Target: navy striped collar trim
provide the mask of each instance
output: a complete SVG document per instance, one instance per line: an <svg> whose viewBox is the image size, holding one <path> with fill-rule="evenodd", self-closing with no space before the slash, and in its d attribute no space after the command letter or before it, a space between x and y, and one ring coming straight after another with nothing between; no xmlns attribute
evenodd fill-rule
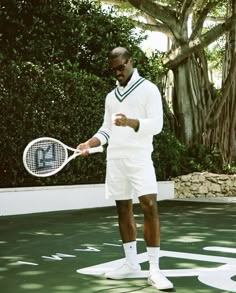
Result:
<svg viewBox="0 0 236 293"><path fill-rule="evenodd" d="M129 89L122 94L120 92L118 86L115 90L115 95L117 99L121 102L125 100L124 99L138 87L138 86L146 79L141 77L141 78L136 81Z"/></svg>

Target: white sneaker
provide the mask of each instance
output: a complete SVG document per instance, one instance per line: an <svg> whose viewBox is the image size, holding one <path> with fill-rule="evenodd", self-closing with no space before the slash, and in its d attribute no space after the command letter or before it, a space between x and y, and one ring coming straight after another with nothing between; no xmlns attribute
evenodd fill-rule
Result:
<svg viewBox="0 0 236 293"><path fill-rule="evenodd" d="M148 280L148 284L151 285L159 290L172 289L174 287L172 283L161 273L161 271L156 270L156 271L149 274Z"/></svg>
<svg viewBox="0 0 236 293"><path fill-rule="evenodd" d="M138 275L136 274L141 271L141 267L138 263L137 266L132 266L126 263L121 266L121 267L110 272L105 273L105 277L109 279L117 279L130 278L134 278Z"/></svg>

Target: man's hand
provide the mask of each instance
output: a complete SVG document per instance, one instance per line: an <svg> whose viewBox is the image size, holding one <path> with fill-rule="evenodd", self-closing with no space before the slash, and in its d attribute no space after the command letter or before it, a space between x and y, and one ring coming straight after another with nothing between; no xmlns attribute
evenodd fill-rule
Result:
<svg viewBox="0 0 236 293"><path fill-rule="evenodd" d="M117 126L123 126L123 127L127 126L127 124L128 118L126 117L127 116L121 113L115 113L117 114L113 114L112 117L113 124Z"/></svg>
<svg viewBox="0 0 236 293"><path fill-rule="evenodd" d="M79 144L76 148L81 152L81 156L85 156L89 155L88 149L90 148L89 144L87 142Z"/></svg>
<svg viewBox="0 0 236 293"><path fill-rule="evenodd" d="M89 154L88 149L91 148L99 146L102 143L95 137L93 137L91 138L85 142L78 145L77 148L80 152L81 150L81 156L88 156Z"/></svg>
<svg viewBox="0 0 236 293"><path fill-rule="evenodd" d="M128 117L124 114L120 113L117 113L112 115L112 121L114 125L119 126L125 127L128 126L132 128L136 131L139 125L139 121L136 119L126 118Z"/></svg>

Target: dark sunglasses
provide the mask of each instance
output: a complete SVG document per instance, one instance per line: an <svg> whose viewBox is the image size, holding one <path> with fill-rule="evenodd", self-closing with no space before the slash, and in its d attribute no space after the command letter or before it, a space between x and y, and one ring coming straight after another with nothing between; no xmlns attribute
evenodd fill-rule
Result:
<svg viewBox="0 0 236 293"><path fill-rule="evenodd" d="M116 73L116 71L122 72L123 71L124 71L128 63L128 59L126 62L125 60L125 63L119 65L119 66L112 68L110 68L110 71L114 73Z"/></svg>

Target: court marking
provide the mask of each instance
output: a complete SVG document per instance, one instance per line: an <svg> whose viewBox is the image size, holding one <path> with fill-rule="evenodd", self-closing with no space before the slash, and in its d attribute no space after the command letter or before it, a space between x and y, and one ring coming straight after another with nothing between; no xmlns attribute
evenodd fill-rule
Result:
<svg viewBox="0 0 236 293"><path fill-rule="evenodd" d="M171 251L165 251L161 250L160 253L160 257L166 257L184 259L200 261L204 261L214 263L219 263L224 264L213 268L211 268L178 269L163 270L161 271L168 277L184 277L197 276L199 281L204 284L211 287L232 292L236 292L236 281L232 280L231 278L236 275L236 258L216 256L199 254L187 253ZM77 270L77 273L82 274L99 276L103 276L105 273L115 269L122 265L125 259L124 258L104 263L80 269ZM235 253L235 248L213 247L214 251L225 251L231 253ZM138 259L139 263L143 263L148 261L148 256L146 252L138 255ZM149 275L147 270L144 270L136 274L135 278L145 278ZM209 248L207 247L202 249Z"/></svg>
<svg viewBox="0 0 236 293"><path fill-rule="evenodd" d="M100 252L100 250L93 247L88 247L84 249L74 249L74 251L80 251L89 252L87 251L92 252Z"/></svg>
<svg viewBox="0 0 236 293"><path fill-rule="evenodd" d="M37 263L22 261L17 261L16 264L21 265L25 265L38 266L38 264Z"/></svg>
<svg viewBox="0 0 236 293"><path fill-rule="evenodd" d="M61 253L56 253L56 254L49 256L40 256L45 259L56 260L63 260L63 258L67 258L76 257L76 255L72 255Z"/></svg>

